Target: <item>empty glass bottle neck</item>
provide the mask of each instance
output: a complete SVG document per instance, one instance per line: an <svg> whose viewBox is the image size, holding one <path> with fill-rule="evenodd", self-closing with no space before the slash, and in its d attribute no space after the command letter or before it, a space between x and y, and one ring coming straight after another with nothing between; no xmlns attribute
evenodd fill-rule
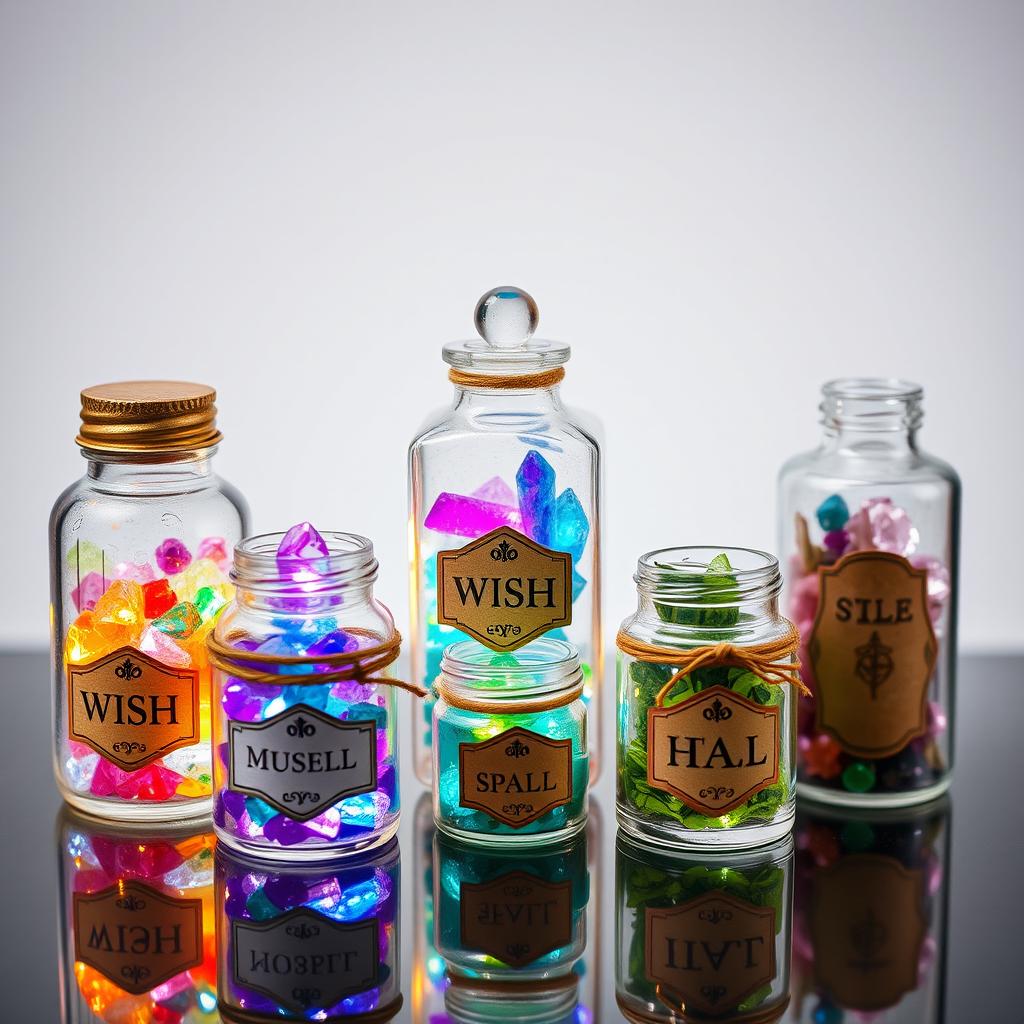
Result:
<svg viewBox="0 0 1024 1024"><path fill-rule="evenodd" d="M709 546L687 546L650 551L640 558L634 578L638 593L637 619L649 626L664 630L730 633L746 625L778 619L777 603L782 581L779 563L772 554L752 549Z"/></svg>
<svg viewBox="0 0 1024 1024"><path fill-rule="evenodd" d="M215 479L212 464L212 456L217 452L217 446L208 448L159 456L150 455L140 462L140 457L85 449L83 453L87 460L86 478L105 489L128 492L149 491L157 493L186 491L190 489L203 487Z"/></svg>
<svg viewBox="0 0 1024 1024"><path fill-rule="evenodd" d="M826 444L897 448L913 445L922 417L923 388L913 383L896 379L870 378L843 378L826 383L823 387L820 408Z"/></svg>
<svg viewBox="0 0 1024 1024"><path fill-rule="evenodd" d="M277 555L284 533L271 533L245 538L235 547L231 578L236 587L236 599L239 604L258 609L262 608L292 616L319 616L329 608L345 605L350 607L371 602L378 569L371 541L359 535L337 532L323 532L328 549L327 556L309 558Z"/></svg>

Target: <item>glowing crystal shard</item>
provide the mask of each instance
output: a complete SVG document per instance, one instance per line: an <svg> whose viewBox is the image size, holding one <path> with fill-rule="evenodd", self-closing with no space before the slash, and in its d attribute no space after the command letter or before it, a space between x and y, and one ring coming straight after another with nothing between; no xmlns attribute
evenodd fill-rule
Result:
<svg viewBox="0 0 1024 1024"><path fill-rule="evenodd" d="M553 540L555 521L555 471L537 450L530 450L519 467L516 478L523 527L528 536L544 546L550 546Z"/></svg>
<svg viewBox="0 0 1024 1024"><path fill-rule="evenodd" d="M570 553L575 563L580 559L589 536L590 525L586 514L578 497L572 488L567 488L558 496L555 506L555 528L554 547L558 550Z"/></svg>
<svg viewBox="0 0 1024 1024"><path fill-rule="evenodd" d="M511 507L473 497L446 492L441 492L424 520L425 527L440 533L470 538L476 538L504 525L517 530L522 530L522 522L518 511Z"/></svg>

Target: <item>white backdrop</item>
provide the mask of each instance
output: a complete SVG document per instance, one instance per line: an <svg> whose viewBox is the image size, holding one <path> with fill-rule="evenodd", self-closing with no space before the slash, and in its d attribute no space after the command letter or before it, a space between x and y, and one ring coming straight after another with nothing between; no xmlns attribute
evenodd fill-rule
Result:
<svg viewBox="0 0 1024 1024"><path fill-rule="evenodd" d="M405 619L405 447L428 410L449 398L439 345L470 332L474 300L493 284L519 283L539 300L542 333L574 344L565 397L602 415L606 432L606 611L614 623L630 609L634 557L652 546L698 542L774 546L775 470L787 456L816 442L819 382L846 373L906 375L926 385L925 445L958 466L965 484L962 637L967 648L1016 647L1021 641L1021 288L1024 245L1024 4L984 2L642 3L65 3L7 0L0 9L0 318L4 479L1 644L41 643L47 634L46 517L54 496L84 468L74 444L79 388L108 380L153 376L201 380L218 387L224 441L218 468L249 495L258 529L282 528L300 518L373 536L383 566L379 594Z"/></svg>

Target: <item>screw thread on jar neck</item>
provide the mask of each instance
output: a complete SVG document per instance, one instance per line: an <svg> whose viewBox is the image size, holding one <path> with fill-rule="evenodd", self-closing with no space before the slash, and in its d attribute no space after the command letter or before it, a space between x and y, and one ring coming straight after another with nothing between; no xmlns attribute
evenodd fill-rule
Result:
<svg viewBox="0 0 1024 1024"><path fill-rule="evenodd" d="M884 378L843 378L827 382L822 389L822 400L819 407L826 438L837 438L841 436L871 435L873 440L886 444L911 443L923 418L923 389L917 384L904 380Z"/></svg>
<svg viewBox="0 0 1024 1024"><path fill-rule="evenodd" d="M300 616L322 614L325 608L342 604L352 605L370 600L378 568L371 541L361 535L339 532L322 532L328 548L328 555L311 559L277 555L277 551L285 534L279 532L246 537L235 547L231 578L237 589L239 602L254 607L264 607Z"/></svg>
<svg viewBox="0 0 1024 1024"><path fill-rule="evenodd" d="M565 641L542 637L511 653L497 653L474 641L463 641L452 645L445 650L441 665L441 676L446 686L455 694L513 701L556 694L582 685L583 677L579 657L574 647Z"/></svg>

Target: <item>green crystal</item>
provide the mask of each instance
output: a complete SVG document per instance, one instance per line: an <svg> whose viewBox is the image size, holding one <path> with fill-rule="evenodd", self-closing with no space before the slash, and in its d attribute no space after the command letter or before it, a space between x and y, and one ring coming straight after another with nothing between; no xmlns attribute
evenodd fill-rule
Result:
<svg viewBox="0 0 1024 1024"><path fill-rule="evenodd" d="M210 586L199 588L195 595L195 606L203 621L207 621L214 616L219 609L226 603L220 594Z"/></svg>
<svg viewBox="0 0 1024 1024"><path fill-rule="evenodd" d="M518 667L519 663L513 654L506 653L497 653L491 659L489 663L489 667L502 668Z"/></svg>
<svg viewBox="0 0 1024 1024"><path fill-rule="evenodd" d="M858 793L866 793L874 787L876 779L875 770L873 766L864 762L853 762L846 767L841 776L843 785L847 790Z"/></svg>
<svg viewBox="0 0 1024 1024"><path fill-rule="evenodd" d="M195 605L186 601L175 605L164 614L153 622L154 627L169 636L176 639L188 639L203 622Z"/></svg>
<svg viewBox="0 0 1024 1024"><path fill-rule="evenodd" d="M252 919L260 921L271 919L279 915L280 911L266 895L261 887L249 896L246 902L246 909Z"/></svg>

